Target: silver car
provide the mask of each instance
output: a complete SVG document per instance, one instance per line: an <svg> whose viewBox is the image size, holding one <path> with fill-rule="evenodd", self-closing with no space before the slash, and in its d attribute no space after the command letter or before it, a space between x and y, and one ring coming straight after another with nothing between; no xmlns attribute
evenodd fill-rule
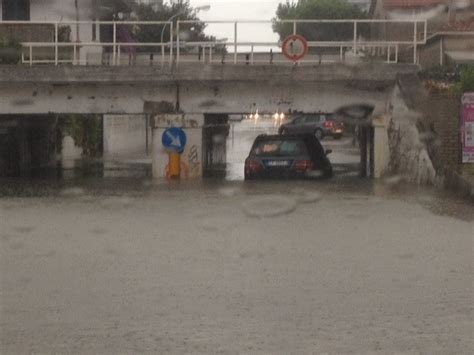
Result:
<svg viewBox="0 0 474 355"><path fill-rule="evenodd" d="M302 114L297 116L290 120L290 122L283 124L279 129L279 134L293 134L312 133L320 140L327 136L331 136L336 139L341 138L344 132L344 124L341 122L335 121L332 114L325 114Z"/></svg>

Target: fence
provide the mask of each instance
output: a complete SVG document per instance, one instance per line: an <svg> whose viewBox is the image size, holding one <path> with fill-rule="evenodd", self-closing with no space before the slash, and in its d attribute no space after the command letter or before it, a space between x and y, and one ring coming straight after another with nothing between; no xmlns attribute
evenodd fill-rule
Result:
<svg viewBox="0 0 474 355"><path fill-rule="evenodd" d="M0 21L0 41L5 36L18 39L22 45L21 61L25 64L118 65L149 65L193 62L197 63L270 64L294 64L281 54L281 43L275 31L286 34L300 34L308 40L309 52L299 63L343 62L349 60L366 61L383 61L389 63L399 63L400 52L412 54L413 63L417 63L417 47L427 42L427 21L413 20L285 20L283 21L177 21L176 26L171 21L76 21L58 22ZM45 36L24 36L26 32L31 33L32 25L50 29ZM213 36L201 36L199 30L205 28L213 30Z"/></svg>

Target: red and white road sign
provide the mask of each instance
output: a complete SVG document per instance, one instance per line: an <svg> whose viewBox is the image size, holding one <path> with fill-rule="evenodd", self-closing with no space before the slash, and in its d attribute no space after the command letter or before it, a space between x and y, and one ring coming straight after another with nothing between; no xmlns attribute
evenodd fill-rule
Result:
<svg viewBox="0 0 474 355"><path fill-rule="evenodd" d="M299 35L289 35L284 41L282 45L282 50L284 55L290 60L295 62L301 60L308 52L308 44L306 40L303 36Z"/></svg>
<svg viewBox="0 0 474 355"><path fill-rule="evenodd" d="M472 164L474 163L474 93L465 93L462 98L463 108L463 112L461 126L461 133L462 141L463 155L462 162Z"/></svg>

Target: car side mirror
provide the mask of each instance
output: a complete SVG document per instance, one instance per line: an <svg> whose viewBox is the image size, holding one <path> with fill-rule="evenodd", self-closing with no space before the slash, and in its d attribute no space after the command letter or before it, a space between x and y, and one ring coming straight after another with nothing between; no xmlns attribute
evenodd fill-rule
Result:
<svg viewBox="0 0 474 355"><path fill-rule="evenodd" d="M333 152L332 149L327 149L325 152L326 156L332 153Z"/></svg>

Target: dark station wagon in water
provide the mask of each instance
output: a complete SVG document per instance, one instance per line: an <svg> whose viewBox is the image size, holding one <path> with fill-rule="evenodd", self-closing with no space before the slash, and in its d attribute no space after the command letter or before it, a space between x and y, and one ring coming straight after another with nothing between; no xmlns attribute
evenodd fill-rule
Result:
<svg viewBox="0 0 474 355"><path fill-rule="evenodd" d="M245 180L264 178L310 178L323 177L328 178L332 176L332 166L327 156L332 150L325 151L314 135L310 134L303 134L299 135L261 135L256 138L252 147L250 153L245 162Z"/></svg>
<svg viewBox="0 0 474 355"><path fill-rule="evenodd" d="M301 114L294 117L287 123L283 124L279 129L279 134L298 134L307 133L314 134L316 138L320 140L327 136L331 136L336 139L338 139L342 137L344 133L344 124L336 120L335 119L333 114L325 114L319 113L317 114Z"/></svg>

